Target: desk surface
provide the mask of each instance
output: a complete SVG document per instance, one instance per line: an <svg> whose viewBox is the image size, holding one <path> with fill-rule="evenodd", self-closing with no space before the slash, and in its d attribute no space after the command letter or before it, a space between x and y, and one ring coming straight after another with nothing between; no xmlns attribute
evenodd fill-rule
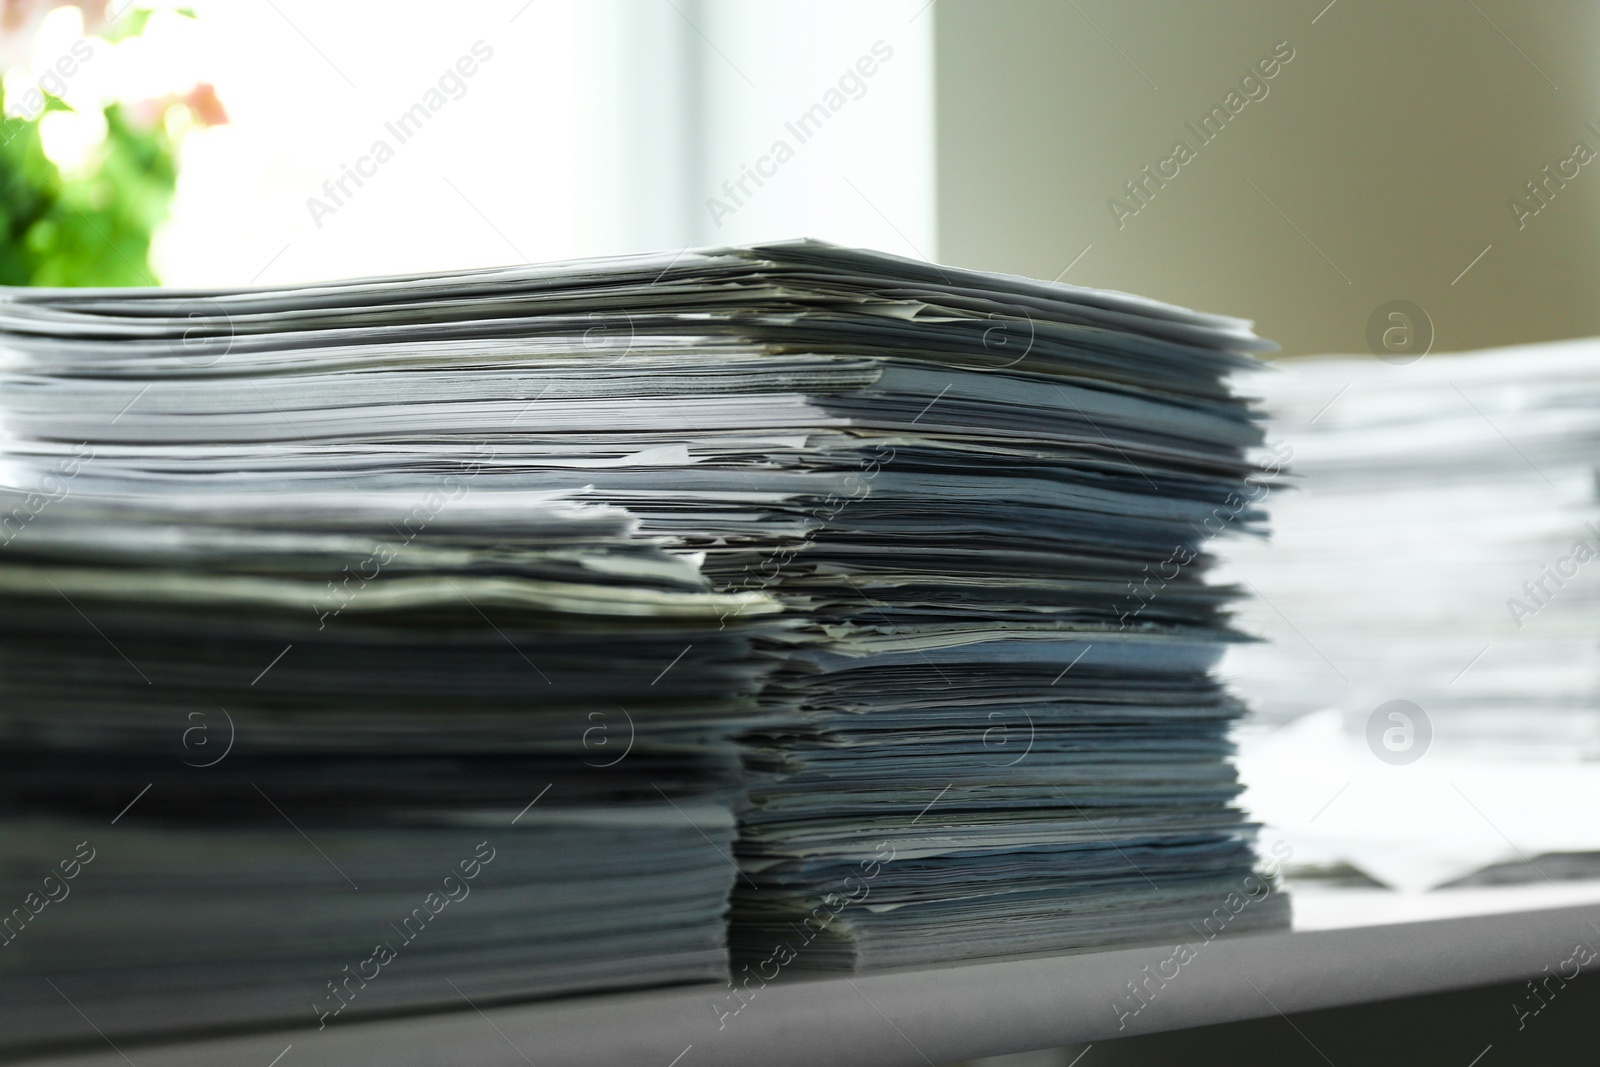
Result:
<svg viewBox="0 0 1600 1067"><path fill-rule="evenodd" d="M737 1014L718 1018L727 988L707 985L445 1012L411 1017L163 1044L109 1047L29 1062L88 1067L214 1067L217 1063L283 1067L387 1067L585 1065L660 1067L861 1065L926 1067L976 1057L1434 992L1532 976L1569 958L1577 941L1600 946L1600 881L1499 889L1458 890L1406 897L1380 890L1295 889L1295 931L1193 942L1185 959L1170 945L1047 957L1026 957L859 977L775 982L755 994ZM1145 997L1136 997L1129 983L1143 983Z"/></svg>

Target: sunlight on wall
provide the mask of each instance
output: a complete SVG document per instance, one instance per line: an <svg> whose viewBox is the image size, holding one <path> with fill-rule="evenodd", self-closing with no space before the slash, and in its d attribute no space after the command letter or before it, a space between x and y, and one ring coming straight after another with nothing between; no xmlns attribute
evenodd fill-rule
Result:
<svg viewBox="0 0 1600 1067"><path fill-rule="evenodd" d="M723 0L533 0L445 7L409 0L384 4L382 18L342 5L276 0L272 4L201 2L196 20L166 18L141 41L157 70L215 83L231 122L188 137L173 216L156 241L155 262L164 282L177 285L248 284L484 265L805 235L932 256L931 17L913 2L741 5ZM794 157L734 206L721 183L738 181L780 138L793 141ZM843 100L803 145L784 128L814 105ZM722 215L707 205L715 197L735 209ZM853 73L864 56L873 75Z"/></svg>

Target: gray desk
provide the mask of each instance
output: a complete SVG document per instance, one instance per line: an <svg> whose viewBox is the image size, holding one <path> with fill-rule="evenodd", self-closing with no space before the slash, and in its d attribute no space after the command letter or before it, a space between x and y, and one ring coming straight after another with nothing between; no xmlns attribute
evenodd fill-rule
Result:
<svg viewBox="0 0 1600 1067"><path fill-rule="evenodd" d="M1234 1020L1346 1005L1531 977L1568 959L1577 940L1600 947L1600 883L1472 891L1405 898L1379 891L1303 892L1298 898L1296 931L1194 943L1192 959L1173 965L1173 945L1012 959L846 979L779 980L758 991L736 1015L720 1018L714 1004L726 1002L726 987L698 986L456 1011L394 1019L154 1045L111 1047L31 1062L88 1067L216 1067L358 1067L605 1065L609 1067L707 1067L711 1065L925 1067L959 1060ZM1144 982L1148 1003L1129 992L1130 982Z"/></svg>

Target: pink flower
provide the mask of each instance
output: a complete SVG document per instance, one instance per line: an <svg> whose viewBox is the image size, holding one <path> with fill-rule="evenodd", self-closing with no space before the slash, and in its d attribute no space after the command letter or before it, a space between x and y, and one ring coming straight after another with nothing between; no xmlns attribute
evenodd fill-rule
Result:
<svg viewBox="0 0 1600 1067"><path fill-rule="evenodd" d="M131 102L125 105L126 114L132 123L145 128L152 128L162 123L168 111L174 106L182 105L188 108L196 123L202 126L213 126L225 124L229 121L226 111L211 83L202 82L197 84L183 95L171 94Z"/></svg>
<svg viewBox="0 0 1600 1067"><path fill-rule="evenodd" d="M229 120L227 113L212 84L208 82L198 83L181 98L181 102L188 106L198 124L204 126L215 126L227 124Z"/></svg>

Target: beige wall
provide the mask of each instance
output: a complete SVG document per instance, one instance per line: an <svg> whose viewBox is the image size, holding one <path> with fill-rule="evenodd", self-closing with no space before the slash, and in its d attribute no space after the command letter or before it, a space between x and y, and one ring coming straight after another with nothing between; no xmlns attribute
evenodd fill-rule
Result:
<svg viewBox="0 0 1600 1067"><path fill-rule="evenodd" d="M1429 313L1439 351L1600 333L1600 157L1579 172L1521 227L1507 202L1529 182L1571 157L1576 141L1600 150L1600 77L1600 5L1592 3L1434 0L1388 4L1370 0L1239 0L1120 3L1109 0L939 0L936 11L938 257L952 263L1052 278L1091 245L1063 281L1132 290L1187 305L1251 317L1289 353L1367 350L1367 323L1376 308L1393 299L1413 300ZM1294 54L1208 144L1187 129L1238 87L1241 77L1285 40ZM1142 207L1122 187L1173 154L1180 139L1195 153ZM1117 224L1107 202L1114 196L1138 212Z"/></svg>

